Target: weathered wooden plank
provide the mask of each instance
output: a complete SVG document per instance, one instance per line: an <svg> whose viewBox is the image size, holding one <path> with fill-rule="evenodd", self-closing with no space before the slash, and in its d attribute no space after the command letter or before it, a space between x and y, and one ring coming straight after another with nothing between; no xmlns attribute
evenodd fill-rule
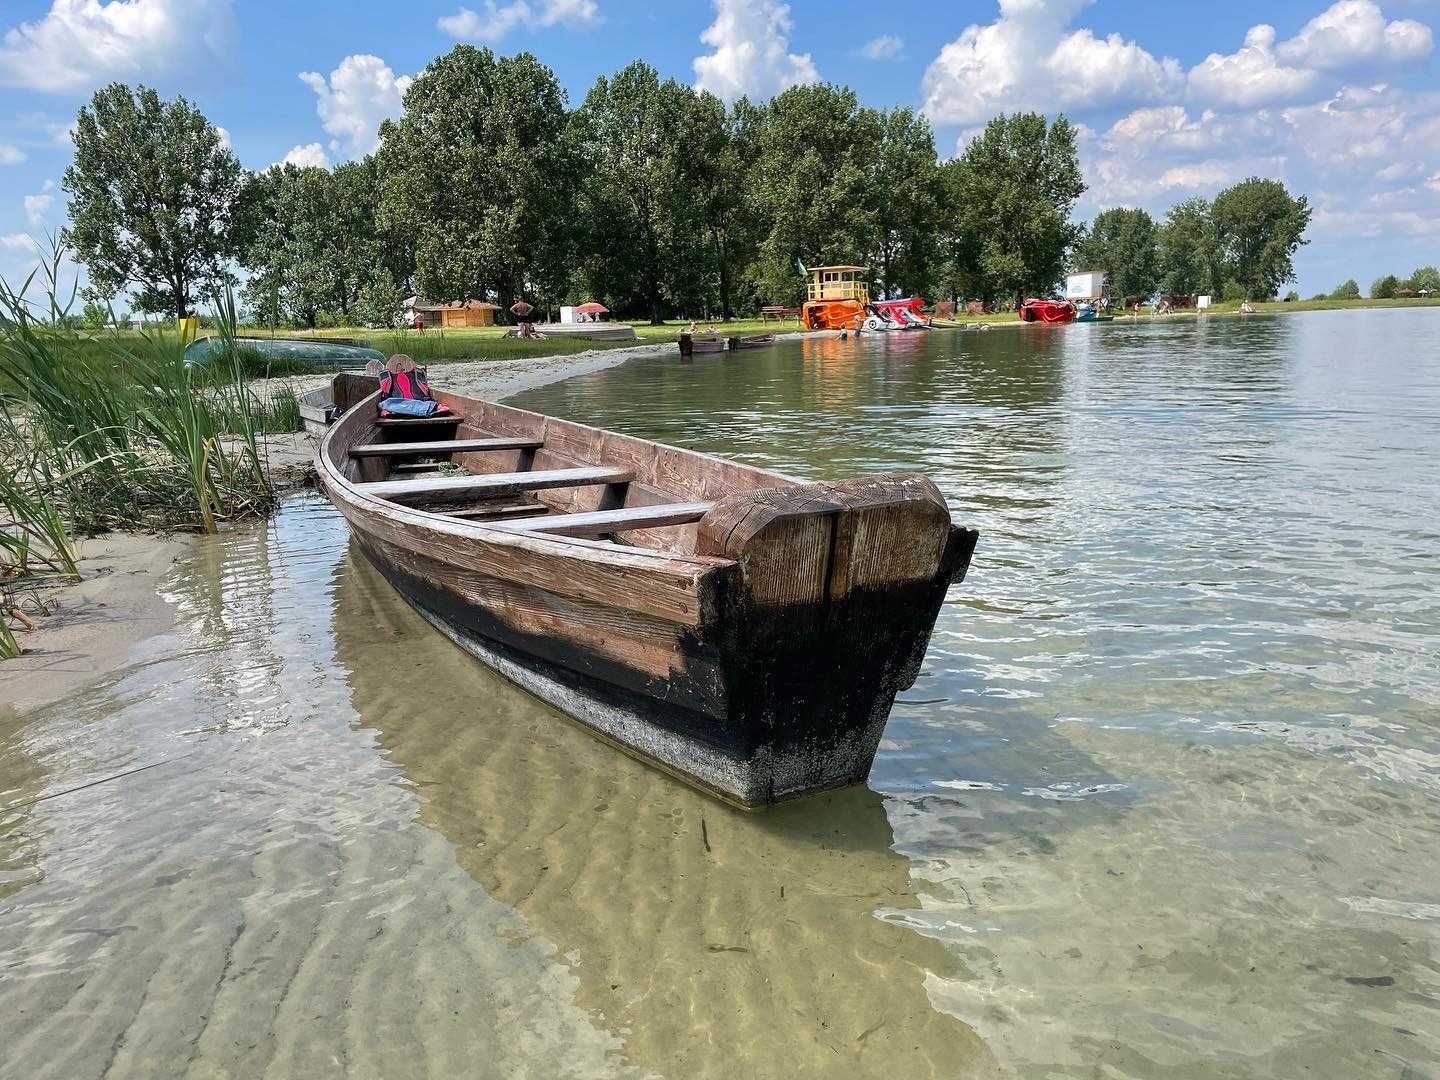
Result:
<svg viewBox="0 0 1440 1080"><path fill-rule="evenodd" d="M373 422L378 426L384 428L399 428L419 426L457 426L465 421L462 417L450 415L440 415L427 417L379 417Z"/></svg>
<svg viewBox="0 0 1440 1080"><path fill-rule="evenodd" d="M807 485L739 494L722 500L702 521L697 539L697 553L735 558L740 562L747 592L755 603L772 607L794 606L798 611L825 598L837 505L827 498L824 485Z"/></svg>
<svg viewBox="0 0 1440 1080"><path fill-rule="evenodd" d="M690 523L700 520L714 504L706 502L627 507L615 510L584 513L552 515L498 524L497 528L515 531L565 536L601 536L623 531L656 528Z"/></svg>
<svg viewBox="0 0 1440 1080"><path fill-rule="evenodd" d="M340 373L333 378L331 384L332 400L337 416L342 415L356 404L377 391L379 384L378 377L351 373Z"/></svg>
<svg viewBox="0 0 1440 1080"><path fill-rule="evenodd" d="M445 517L466 520L487 520L521 516L545 516L549 510L545 506L531 502L514 504L498 503L494 505L482 505L471 507L448 509L443 513Z"/></svg>
<svg viewBox="0 0 1440 1080"><path fill-rule="evenodd" d="M563 539L523 533L507 533L487 523L460 521L361 496L356 484L354 498L337 502L342 513L358 530L394 545L466 570L542 588L560 595L614 605L685 626L698 626L715 617L716 573L733 565L722 559L683 558L580 538Z"/></svg>
<svg viewBox="0 0 1440 1080"><path fill-rule="evenodd" d="M576 486L612 485L627 483L632 475L629 470L596 467L586 468L537 470L502 474L468 475L369 482L358 485L361 491L373 496L398 502L452 501L483 496L505 495L525 491Z"/></svg>
<svg viewBox="0 0 1440 1080"><path fill-rule="evenodd" d="M371 542L371 547L386 560L422 576L428 584L445 589L463 603L481 609L513 631L553 642L556 646L549 659L564 663L567 645L581 653L604 657L654 678L662 679L684 673L713 687L720 678L712 659L704 673L689 669L699 658L683 654L684 630L673 623L610 604L564 598L545 589L457 569L449 563L427 556L413 556L393 545Z"/></svg>
<svg viewBox="0 0 1440 1080"><path fill-rule="evenodd" d="M351 457L377 456L390 457L397 456L526 449L532 449L540 446L541 442L532 438L460 438L449 440L363 444L351 448L349 452Z"/></svg>

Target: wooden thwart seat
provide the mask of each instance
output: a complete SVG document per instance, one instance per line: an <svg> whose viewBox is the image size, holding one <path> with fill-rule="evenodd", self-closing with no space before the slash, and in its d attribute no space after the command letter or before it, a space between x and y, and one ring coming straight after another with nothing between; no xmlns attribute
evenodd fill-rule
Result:
<svg viewBox="0 0 1440 1080"><path fill-rule="evenodd" d="M363 482L356 485L361 492L397 502L452 501L550 488L628 483L634 477L633 470L597 467L544 470L474 475L463 475Z"/></svg>
<svg viewBox="0 0 1440 1080"><path fill-rule="evenodd" d="M541 440L521 438L475 438L412 442L377 443L356 445L349 450L350 457L364 457L381 456L385 457L428 454L461 453L520 449L524 450L540 448L543 444Z"/></svg>
<svg viewBox="0 0 1440 1080"><path fill-rule="evenodd" d="M412 426L457 426L463 422L463 418L452 414L443 414L426 417L380 417L375 420L376 425L383 428L388 428Z"/></svg>
<svg viewBox="0 0 1440 1080"><path fill-rule="evenodd" d="M713 502L695 502L632 507L603 511L551 515L494 523L495 528L507 531L578 537L595 537L621 531L687 524L700 520L713 506Z"/></svg>

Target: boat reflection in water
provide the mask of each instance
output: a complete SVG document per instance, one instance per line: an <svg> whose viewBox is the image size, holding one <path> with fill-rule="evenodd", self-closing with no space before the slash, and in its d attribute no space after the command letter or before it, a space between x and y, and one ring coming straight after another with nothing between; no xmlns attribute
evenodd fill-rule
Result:
<svg viewBox="0 0 1440 1080"><path fill-rule="evenodd" d="M452 842L459 865L497 900L512 907L568 961L580 984L575 1003L604 1016L604 1027L624 1035L624 1057L645 1072L673 1076L905 1076L988 1076L996 1070L988 1050L968 1027L930 1007L926 980L966 977L940 944L876 917L876 911L915 908L907 861L891 851L892 836L880 795L859 786L752 815L734 810L612 750L437 636L352 546L337 572L334 624L338 662L348 671L354 708L419 795L421 821Z"/></svg>

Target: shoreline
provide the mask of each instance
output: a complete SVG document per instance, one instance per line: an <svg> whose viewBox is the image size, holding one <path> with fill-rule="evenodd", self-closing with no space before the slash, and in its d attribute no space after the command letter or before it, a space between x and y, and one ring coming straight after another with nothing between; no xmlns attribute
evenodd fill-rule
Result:
<svg viewBox="0 0 1440 1080"><path fill-rule="evenodd" d="M143 642L172 628L174 611L158 594L165 575L196 537L184 534L166 536L140 532L117 532L79 541L81 581L49 583L32 590L56 609L38 618L37 629L15 631L24 652L20 657L0 662L0 713L38 708L125 666ZM462 394L501 401L525 391L621 365L631 360L675 352L675 341L641 343L625 348L588 349L565 355L491 360L454 360L429 364L426 369L435 383ZM278 497L311 485L316 437L303 432L261 436L260 447ZM249 385L259 395L291 388L297 395L329 383L333 372L256 380ZM1232 310L1120 316L1110 325L1241 314ZM1034 325L992 316L968 319L968 325L1017 328ZM777 333L776 339L834 337L838 331L794 331ZM1284 314L1317 308L1271 305L1281 310L1256 310L1257 315ZM964 332L965 322L942 328ZM1388 304L1376 307L1433 306Z"/></svg>
<svg viewBox="0 0 1440 1080"><path fill-rule="evenodd" d="M37 629L14 632L24 652L18 657L0 662L0 716L39 709L132 663L138 649L149 640L174 628L175 610L159 593L168 572L199 536L119 531L77 541L81 581L44 583L14 598L18 601L34 593L50 611L36 618ZM613 367L632 359L674 351L674 342L620 349L590 350L561 356L483 361L453 361L429 366L430 377L459 393L500 401L527 390ZM259 445L278 497L310 486L317 438L302 432L262 436ZM333 373L285 377L251 383L252 390L273 392L287 385L299 393L328 383Z"/></svg>

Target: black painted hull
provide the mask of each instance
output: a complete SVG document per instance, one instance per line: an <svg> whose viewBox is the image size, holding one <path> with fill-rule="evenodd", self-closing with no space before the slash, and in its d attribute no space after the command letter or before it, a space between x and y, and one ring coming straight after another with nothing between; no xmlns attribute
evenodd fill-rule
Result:
<svg viewBox="0 0 1440 1080"><path fill-rule="evenodd" d="M866 781L895 695L873 700L870 712L859 723L807 709L814 719L822 720L824 746L818 751L813 739L788 740L714 710L729 710L725 702L712 700L682 678L660 681L564 644L536 642L532 636L511 631L489 615L406 570L357 535L356 548L423 618L467 653L615 747L744 809L754 808Z"/></svg>

